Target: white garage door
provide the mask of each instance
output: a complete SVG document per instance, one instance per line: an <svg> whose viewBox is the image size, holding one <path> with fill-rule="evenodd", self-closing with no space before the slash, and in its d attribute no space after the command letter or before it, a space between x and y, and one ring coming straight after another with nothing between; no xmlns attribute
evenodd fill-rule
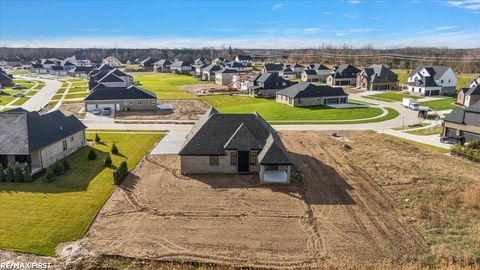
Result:
<svg viewBox="0 0 480 270"><path fill-rule="evenodd" d="M87 111L90 112L92 112L95 108L96 110L96 105L94 104L87 104Z"/></svg>
<svg viewBox="0 0 480 270"><path fill-rule="evenodd" d="M98 108L100 109L109 108L113 111L115 111L115 104L98 104Z"/></svg>

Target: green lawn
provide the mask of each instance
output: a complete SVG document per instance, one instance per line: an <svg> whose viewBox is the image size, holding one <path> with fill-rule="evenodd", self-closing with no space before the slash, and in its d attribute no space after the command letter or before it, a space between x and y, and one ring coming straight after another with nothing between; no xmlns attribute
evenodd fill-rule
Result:
<svg viewBox="0 0 480 270"><path fill-rule="evenodd" d="M363 96L362 97L371 99L375 100L379 100L383 101L388 102L402 101L404 97L405 98L409 98L416 99L421 98L419 97L394 91L388 91L388 92L371 95Z"/></svg>
<svg viewBox="0 0 480 270"><path fill-rule="evenodd" d="M71 93L75 93L88 91L88 86L79 86L75 87L71 87L68 92L69 94Z"/></svg>
<svg viewBox="0 0 480 270"><path fill-rule="evenodd" d="M470 76L459 76L457 82L457 87L458 89L462 88L466 88L467 87L469 83L473 81L474 77Z"/></svg>
<svg viewBox="0 0 480 270"><path fill-rule="evenodd" d="M18 106L19 106L26 102L29 98L27 97L22 97L20 98L11 105Z"/></svg>
<svg viewBox="0 0 480 270"><path fill-rule="evenodd" d="M113 165L118 166L122 160L126 160L131 170L162 135L158 134L98 134L107 145L95 145L99 158L94 161L87 161L88 146L68 157L69 162L72 167L65 175L56 178L55 182L45 183L41 178L31 183L0 183L0 248L43 255L54 256L56 247L60 242L73 241L82 237L86 231L101 207L109 197L115 187L112 180L112 169L103 167L103 161L113 142L115 142L123 156L112 155ZM88 138L93 139L95 133L87 133Z"/></svg>
<svg viewBox="0 0 480 270"><path fill-rule="evenodd" d="M23 87L24 89L28 89L32 88L35 84L35 82L30 80L18 79L13 79L14 83L18 85Z"/></svg>
<svg viewBox="0 0 480 270"><path fill-rule="evenodd" d="M377 116L381 114L382 110L378 108L359 108L337 109L325 106L305 107L292 107L284 104L278 103L273 99L269 99L253 98L245 96L239 96L219 95L217 96L208 96L202 97L202 100L215 107L220 111L226 113L248 113L257 112L266 120L271 122L275 121L275 125L283 120L312 120L313 122L331 120L350 120L368 118Z"/></svg>
<svg viewBox="0 0 480 270"><path fill-rule="evenodd" d="M83 98L84 98L89 95L87 94L89 93L79 93L75 94L75 93L73 94L67 94L65 97L65 99Z"/></svg>
<svg viewBox="0 0 480 270"><path fill-rule="evenodd" d="M457 108L458 106L454 104L456 102L456 98L444 98L446 99L441 99L423 102L420 103L421 106L425 106L429 107L434 110L448 110Z"/></svg>
<svg viewBox="0 0 480 270"><path fill-rule="evenodd" d="M34 89L42 89L45 85L45 83L40 81L39 80L37 87L36 85Z"/></svg>
<svg viewBox="0 0 480 270"><path fill-rule="evenodd" d="M15 99L16 98L8 94L3 93L5 92L0 92L0 105L6 105Z"/></svg>
<svg viewBox="0 0 480 270"><path fill-rule="evenodd" d="M184 85L211 83L212 82L206 82L200 81L191 76L185 75L159 73L157 74L142 76L135 77L134 80L141 82L141 87L155 93L158 99L199 99L196 95L186 92L180 89L179 86Z"/></svg>
<svg viewBox="0 0 480 270"><path fill-rule="evenodd" d="M410 134L423 136L436 135L441 134L441 133L443 130L444 129L440 126L434 126L436 127L432 127L421 129L409 131L405 131L405 132Z"/></svg>
<svg viewBox="0 0 480 270"><path fill-rule="evenodd" d="M394 71L398 76L399 84L406 84L408 79L409 72L406 70L401 70L395 69L391 71Z"/></svg>
<svg viewBox="0 0 480 270"><path fill-rule="evenodd" d="M57 94L62 94L66 91L66 87L61 86L63 87L59 88L59 91L58 89Z"/></svg>

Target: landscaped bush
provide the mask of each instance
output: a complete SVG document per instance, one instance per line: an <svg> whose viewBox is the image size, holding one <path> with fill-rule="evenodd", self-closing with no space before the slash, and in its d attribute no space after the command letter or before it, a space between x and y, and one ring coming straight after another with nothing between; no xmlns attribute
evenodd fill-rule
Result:
<svg viewBox="0 0 480 270"><path fill-rule="evenodd" d="M110 167L112 164L112 160L109 154L104 161L104 166L106 167Z"/></svg>
<svg viewBox="0 0 480 270"><path fill-rule="evenodd" d="M24 179L23 177L24 182L30 182L32 181L31 170L30 166L27 164L25 164L24 167L23 171L24 173Z"/></svg>
<svg viewBox="0 0 480 270"><path fill-rule="evenodd" d="M92 149L91 148L88 154L88 160L94 160L98 157L97 156L94 150Z"/></svg>
<svg viewBox="0 0 480 270"><path fill-rule="evenodd" d="M460 156L466 158L475 162L480 162L480 150L478 141L475 141L471 143L463 148L460 144L455 145L451 150L451 154L455 156Z"/></svg>
<svg viewBox="0 0 480 270"><path fill-rule="evenodd" d="M67 159L65 157L62 161L62 164L65 170L67 171L71 168L69 163Z"/></svg>
<svg viewBox="0 0 480 270"><path fill-rule="evenodd" d="M113 173L113 179L115 184L118 185L122 183L125 178L128 174L128 167L126 161L123 161L120 165Z"/></svg>
<svg viewBox="0 0 480 270"><path fill-rule="evenodd" d="M64 168L62 164L63 163L57 162L55 163L51 166L52 171L55 176L59 176L63 174L64 174L65 169Z"/></svg>
<svg viewBox="0 0 480 270"><path fill-rule="evenodd" d="M4 167L0 165L0 181L5 182L3 181L12 182L28 182L32 180L31 177L31 172L30 168L28 164L22 164L17 163L13 164L9 164L6 168L2 168Z"/></svg>
<svg viewBox="0 0 480 270"><path fill-rule="evenodd" d="M100 143L101 142L101 138L99 136L97 132L95 136L95 141L96 143Z"/></svg>
<svg viewBox="0 0 480 270"><path fill-rule="evenodd" d="M0 182L2 182L6 181L5 170L3 167L4 166L0 164Z"/></svg>
<svg viewBox="0 0 480 270"><path fill-rule="evenodd" d="M119 151L115 143L114 142L111 148L111 153L115 155L116 155L120 152Z"/></svg>
<svg viewBox="0 0 480 270"><path fill-rule="evenodd" d="M52 170L53 169L48 168L46 172L46 177L44 179L45 182L53 182L55 178L55 176Z"/></svg>
<svg viewBox="0 0 480 270"><path fill-rule="evenodd" d="M6 181L9 182L13 182L15 178L15 171L13 167L13 165L9 164L6 169L5 171Z"/></svg>

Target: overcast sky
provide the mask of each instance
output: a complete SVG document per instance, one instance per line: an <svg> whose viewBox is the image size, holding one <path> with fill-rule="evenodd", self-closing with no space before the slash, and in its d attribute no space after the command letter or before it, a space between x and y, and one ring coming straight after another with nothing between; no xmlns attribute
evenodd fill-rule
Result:
<svg viewBox="0 0 480 270"><path fill-rule="evenodd" d="M20 47L86 47L155 48L188 48L229 46L243 48L316 48L323 45L339 46L346 44L356 47L371 45L377 48L415 46L438 46L454 48L480 48L480 0L461 1L417 0L393 0L271 1L120 1L86 1L0 0L0 45Z"/></svg>

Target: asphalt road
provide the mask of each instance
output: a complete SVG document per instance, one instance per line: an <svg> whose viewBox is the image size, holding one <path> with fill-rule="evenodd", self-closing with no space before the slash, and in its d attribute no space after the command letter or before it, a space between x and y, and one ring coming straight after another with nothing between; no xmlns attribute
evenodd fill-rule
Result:
<svg viewBox="0 0 480 270"><path fill-rule="evenodd" d="M56 80L46 79L34 78L34 79L45 82L45 86L40 90L32 97L25 102L21 107L28 111L38 111L42 109L47 106L50 101L54 96L60 87L61 87L62 83ZM17 76L18 78L31 80L34 77Z"/></svg>

